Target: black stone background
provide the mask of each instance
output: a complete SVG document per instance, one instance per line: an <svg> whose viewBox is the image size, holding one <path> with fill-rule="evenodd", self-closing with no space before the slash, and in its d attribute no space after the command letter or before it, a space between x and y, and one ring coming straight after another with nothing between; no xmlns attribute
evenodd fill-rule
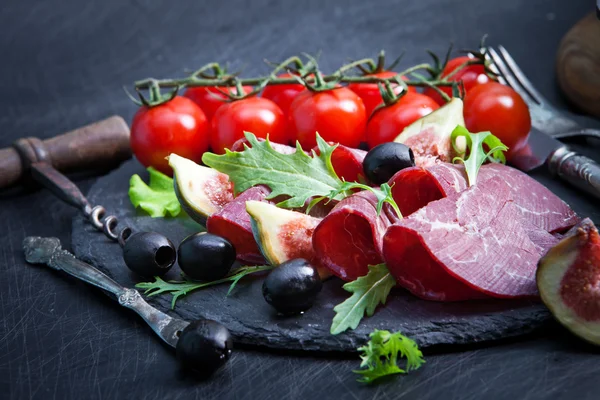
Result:
<svg viewBox="0 0 600 400"><path fill-rule="evenodd" d="M282 1L165 2L153 1L4 1L0 15L0 146L7 146L18 137L30 135L46 138L115 113L130 119L135 109L120 87L144 76L175 76L211 60L229 61L251 73L259 72L262 58L277 60L298 52L323 50L321 66L328 71L349 58L373 55L383 47L391 56L404 51L403 67L424 60L424 47L442 53L451 40L459 47L474 46L483 33L490 33L490 43L506 45L539 90L555 104L566 109L554 82L554 57L559 40L575 22L593 8L593 1L515 0L501 2L432 0L363 2L355 1L302 2ZM25 264L20 248L25 235L58 236L69 248L73 210L46 192L0 193L0 397L13 399L130 398L231 398L268 399L316 397L339 399L353 398L490 399L597 398L598 350L578 340L555 323L538 334L484 346L438 348L427 356L427 364L420 370L370 388L357 383L351 371L359 365L356 356L249 349L237 351L228 365L209 382L199 382L179 372L172 351L155 338L141 320L96 290L54 271ZM582 213L599 220L597 203L558 183L553 182L549 186ZM76 182L86 192L96 179L81 177ZM576 115L581 123L598 128L598 121ZM587 154L596 155L598 149L587 146ZM542 173L537 177L549 184Z"/></svg>

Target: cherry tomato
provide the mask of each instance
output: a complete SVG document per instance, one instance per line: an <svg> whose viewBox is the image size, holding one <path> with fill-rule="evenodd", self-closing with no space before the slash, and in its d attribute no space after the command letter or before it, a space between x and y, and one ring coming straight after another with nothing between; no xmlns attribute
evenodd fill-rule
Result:
<svg viewBox="0 0 600 400"><path fill-rule="evenodd" d="M209 122L210 122L213 116L219 107L228 101L228 98L223 94L218 91L216 87L190 87L182 94L196 103L204 112ZM251 92L254 89L250 86L243 86L243 89L246 94ZM231 90L236 90L229 87L219 87L219 89L224 91Z"/></svg>
<svg viewBox="0 0 600 400"><path fill-rule="evenodd" d="M372 83L373 84L357 83L352 83L347 86L348 88L355 92L364 102L367 118L372 114L373 110L383 102L378 84ZM396 76L398 73L391 71L383 71L383 72L367 75L368 76L383 78L390 78ZM393 85L395 94L402 92L402 87L397 85ZM417 93L417 92L415 87L410 86L407 92ZM406 76L401 79L407 80Z"/></svg>
<svg viewBox="0 0 600 400"><path fill-rule="evenodd" d="M367 142L370 148L372 148L380 144L393 141L404 129L408 125L439 108L439 105L431 98L422 94L409 92L393 104L377 110L371 117L368 122L366 130Z"/></svg>
<svg viewBox="0 0 600 400"><path fill-rule="evenodd" d="M520 95L511 88L496 82L492 82L473 88L464 98L464 115L466 127L470 132L490 131L502 141L509 149L507 157L521 149L527 142L528 135L531 128L531 119L528 107Z"/></svg>
<svg viewBox="0 0 600 400"><path fill-rule="evenodd" d="M316 146L316 131L325 140L356 148L364 139L366 123L366 117L365 106L358 95L346 87L341 87L329 90L316 92L306 89L298 95L291 105L289 113L289 126L293 134L306 151Z"/></svg>
<svg viewBox="0 0 600 400"><path fill-rule="evenodd" d="M453 81L457 82L462 80L464 85L465 91L467 93L474 87L490 82L490 78L486 75L484 66L480 64L473 64L463 68L450 77L448 81ZM448 75L461 65L474 58L467 56L462 56L449 60L442 73L442 78ZM423 93L435 100L439 105L443 105L446 103L442 97L433 89L427 88ZM452 88L448 86L438 88L452 98Z"/></svg>
<svg viewBox="0 0 600 400"><path fill-rule="evenodd" d="M287 116L291 104L297 95L305 89L303 85L299 83L295 84L271 85L267 85L263 91L262 96L276 103ZM289 73L285 73L277 76L280 78L289 78L294 75Z"/></svg>
<svg viewBox="0 0 600 400"><path fill-rule="evenodd" d="M270 141L277 143L288 143L288 137L286 127L286 119L280 108L273 101L260 97L252 97L230 102L220 107L214 115L211 124L211 137L210 141L212 151L218 154L223 154L225 148L229 148L238 140L244 137L244 132L250 132L259 138L265 138L268 136Z"/></svg>
<svg viewBox="0 0 600 400"><path fill-rule="evenodd" d="M201 161L202 154L208 150L209 140L207 118L201 109L190 99L181 96L177 96L168 102L152 107L144 106L140 107L134 116L131 128L130 141L131 147L138 161L147 167L151 166L165 174L172 175L172 171L165 159L170 153L174 153L197 162Z"/></svg>

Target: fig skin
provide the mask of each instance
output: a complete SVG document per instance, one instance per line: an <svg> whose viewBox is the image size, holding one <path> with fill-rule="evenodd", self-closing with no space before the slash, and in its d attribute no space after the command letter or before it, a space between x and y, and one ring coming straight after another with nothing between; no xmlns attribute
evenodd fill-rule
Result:
<svg viewBox="0 0 600 400"><path fill-rule="evenodd" d="M563 239L546 253L539 261L536 276L537 283L541 298L544 303L559 322L577 336L595 345L600 345L600 291L596 289L600 280L600 236L597 229L591 220L586 218L568 232ZM567 299L564 294L571 294Z"/></svg>
<svg viewBox="0 0 600 400"><path fill-rule="evenodd" d="M176 154L172 153L168 157L169 166L173 169L173 174L174 190L177 198L183 210L194 220L202 225L206 225L206 219L211 215L217 212L226 204L233 200L233 188L226 175L215 170L198 164Z"/></svg>

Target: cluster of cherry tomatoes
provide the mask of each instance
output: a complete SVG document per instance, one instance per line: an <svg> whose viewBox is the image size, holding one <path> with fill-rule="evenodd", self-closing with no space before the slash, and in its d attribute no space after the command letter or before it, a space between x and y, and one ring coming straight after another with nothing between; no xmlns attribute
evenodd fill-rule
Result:
<svg viewBox="0 0 600 400"><path fill-rule="evenodd" d="M429 88L420 93L412 86L394 104L384 105L378 85L373 83L352 83L346 86L339 85L327 90L313 91L299 83L267 85L261 94L234 100L228 99L221 91L229 88L207 87L189 87L183 95L156 106L142 106L134 117L131 129L131 146L138 160L145 166L152 166L167 174L172 173L164 158L171 152L199 162L203 153L209 150L221 154L248 131L277 143L292 144L298 141L304 149L315 147L315 131L327 141L339 143L351 147L357 147L366 142L369 148L395 139L407 125L443 106L446 102L435 89ZM442 71L441 78L448 76L447 81L461 81L465 91L464 112L466 126L471 132L490 131L513 151L517 151L524 145L531 126L529 111L521 97L511 88L492 81L481 64L470 64L451 74L471 58L465 56L451 59ZM384 71L372 75L382 78L394 77L396 72ZM439 88L451 97L451 87L443 86ZM248 94L254 88L243 86L243 91ZM399 94L404 89L398 85L393 90ZM286 72L278 77L291 77Z"/></svg>

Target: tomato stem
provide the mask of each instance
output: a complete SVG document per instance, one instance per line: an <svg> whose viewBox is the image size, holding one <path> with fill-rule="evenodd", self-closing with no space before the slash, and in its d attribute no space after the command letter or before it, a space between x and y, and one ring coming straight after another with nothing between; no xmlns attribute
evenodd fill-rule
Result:
<svg viewBox="0 0 600 400"><path fill-rule="evenodd" d="M385 51L383 50L382 49L378 55L376 68L374 69L373 73L379 73L384 71L385 67Z"/></svg>
<svg viewBox="0 0 600 400"><path fill-rule="evenodd" d="M480 64L485 62L481 58L477 57L462 64L448 75L442 78L438 74L439 65L433 65L429 63L421 63L406 69L389 78L380 78L372 75L358 76L345 74L350 70L357 69L364 73L374 73L384 69L385 53L382 49L376 61L370 58L366 58L350 62L343 65L331 74L325 75L319 70L316 59L308 54L303 55L309 61L304 63L299 56L291 56L279 64L267 63L276 66L269 75L249 78L240 78L235 74L230 74L219 63L213 62L204 65L187 77L171 79L162 79L148 78L134 82L136 92L147 88L150 93L150 101L143 99L150 105L159 104L175 96L179 88L215 86L220 87L233 87L236 91L226 91L227 96L232 99L238 99L257 94L268 85L302 84L311 90L330 90L339 84L358 83L378 84L385 88L391 85L402 85L406 90L409 86L420 87L451 87L457 84L448 80L461 70L472 64ZM283 71L290 71L292 76L282 78L276 75ZM253 90L246 95L242 89L243 86L253 86ZM161 95L161 89L174 88L168 95ZM433 78L427 79L418 71L426 72ZM402 77L409 78L404 81Z"/></svg>

